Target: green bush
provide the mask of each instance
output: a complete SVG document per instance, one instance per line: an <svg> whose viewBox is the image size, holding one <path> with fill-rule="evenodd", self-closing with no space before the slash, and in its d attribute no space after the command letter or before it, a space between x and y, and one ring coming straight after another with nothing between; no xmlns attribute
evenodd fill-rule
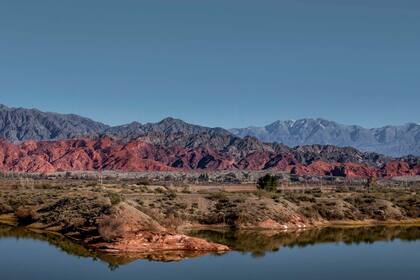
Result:
<svg viewBox="0 0 420 280"><path fill-rule="evenodd" d="M112 205L116 205L123 201L123 197L118 193L112 192L108 192L107 195L110 200Z"/></svg>
<svg viewBox="0 0 420 280"><path fill-rule="evenodd" d="M269 191L271 192L276 190L278 185L278 178L269 174L266 174L266 175L258 179L257 184L257 188L261 190Z"/></svg>

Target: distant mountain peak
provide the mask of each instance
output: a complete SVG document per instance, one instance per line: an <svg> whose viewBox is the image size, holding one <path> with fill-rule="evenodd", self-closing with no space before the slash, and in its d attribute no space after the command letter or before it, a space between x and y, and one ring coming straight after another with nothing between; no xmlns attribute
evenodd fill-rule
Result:
<svg viewBox="0 0 420 280"><path fill-rule="evenodd" d="M121 125L121 127L131 127L142 126L142 123L141 123L137 121L132 121L134 122L129 122L131 123Z"/></svg>
<svg viewBox="0 0 420 280"><path fill-rule="evenodd" d="M157 126L166 128L173 128L177 130L181 130L186 127L194 127L197 125L190 124L180 119L175 118L171 117L167 117L157 123L150 123L147 125L153 126Z"/></svg>
<svg viewBox="0 0 420 280"><path fill-rule="evenodd" d="M163 119L157 124L169 124L180 123L185 124L185 122L180 119L175 118L171 117L167 117Z"/></svg>
<svg viewBox="0 0 420 280"><path fill-rule="evenodd" d="M298 120L280 120L263 127L252 127L231 129L230 132L240 137L253 136L264 142L276 142L291 146L318 144L324 145L329 144L335 145L343 147L350 146L366 151L376 152L394 156L401 156L409 154L420 155L420 125L412 123L399 126L388 125L381 128L374 128L370 129L355 125L345 125L332 121L321 118L307 118Z"/></svg>

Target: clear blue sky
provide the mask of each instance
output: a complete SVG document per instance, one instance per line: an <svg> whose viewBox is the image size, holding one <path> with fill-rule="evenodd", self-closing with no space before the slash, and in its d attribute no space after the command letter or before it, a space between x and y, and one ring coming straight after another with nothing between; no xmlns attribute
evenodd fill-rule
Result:
<svg viewBox="0 0 420 280"><path fill-rule="evenodd" d="M306 117L321 117L348 124L358 124L369 127L410 122L420 122L420 0L414 0L231 0L151 0L66 0L0 0L0 102L10 106L36 107L42 110L81 114L109 124L120 124L136 120L142 122L157 121L168 116L178 117L190 122L211 126L236 127L267 124L278 119L296 119Z"/></svg>

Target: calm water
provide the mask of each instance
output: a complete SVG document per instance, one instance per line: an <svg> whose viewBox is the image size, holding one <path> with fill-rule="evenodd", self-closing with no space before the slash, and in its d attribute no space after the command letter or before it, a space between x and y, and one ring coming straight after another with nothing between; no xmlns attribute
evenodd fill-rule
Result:
<svg viewBox="0 0 420 280"><path fill-rule="evenodd" d="M10 280L31 279L69 279L74 280L91 279L119 279L123 280L134 279L285 279L382 279L420 279L420 227L380 227L352 229L337 228L288 233L264 232L228 232L206 231L197 232L193 234L228 244L237 251L218 256L209 255L176 262L161 262L145 260L137 260L133 257L117 257L97 255L59 236L36 233L0 226L0 279Z"/></svg>

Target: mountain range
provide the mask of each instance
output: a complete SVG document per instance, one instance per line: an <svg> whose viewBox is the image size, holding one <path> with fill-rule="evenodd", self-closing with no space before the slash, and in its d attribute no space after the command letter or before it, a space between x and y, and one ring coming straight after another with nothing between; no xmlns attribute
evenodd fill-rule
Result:
<svg viewBox="0 0 420 280"><path fill-rule="evenodd" d="M1 105L0 110L0 155L0 171L29 172L46 172L92 170L144 171L235 170L275 170L288 172L303 176L329 176L360 177L377 176L384 177L420 175L420 158L415 156L407 156L396 158L372 152L363 152L351 147L340 147L344 142L334 145L322 145L316 144L290 147L281 143L269 143L271 139L267 131L277 131L271 128L260 129L259 136L239 130L228 130L221 128L211 128L190 124L174 118L167 118L157 123L142 124L135 122L126 125L113 127L78 116L42 112L35 109L9 108ZM347 140L347 133L337 129L347 130L338 125L335 133L328 121L318 120L304 120L295 122L289 122L284 130L296 137L296 133L286 129L288 127L295 127L296 131L302 131L302 135L297 139L307 139L311 136L319 141L333 141L319 138L322 134L316 132L322 128L313 129L313 133L304 134L312 128L321 125L328 128L329 135L335 135L335 139ZM280 122L275 125L279 128L286 126ZM418 137L409 143L418 144ZM416 129L408 127L410 133ZM350 139L357 139L350 133Z"/></svg>
<svg viewBox="0 0 420 280"><path fill-rule="evenodd" d="M160 122L143 124L136 122L125 125L112 127L77 115L69 114L62 114L43 112L36 109L10 108L4 105L0 105L0 138L6 139L10 141L39 140L59 140L93 136L106 135L121 139L129 140L149 136L150 140L164 145L175 141L182 146L197 146L205 144L220 146L220 141L225 141L232 134L239 137L252 136L263 142L269 143L277 142L291 147L316 144L325 145L333 145L341 147L352 147L365 151L378 153L396 157L412 154L420 157L420 124L410 123L398 126L389 126L368 129L355 125L345 125L322 119L308 119L281 121L277 121L264 127L251 127L226 130L222 128L210 128L189 124L180 120L169 118L165 119ZM176 138L176 134L190 135L190 138ZM173 136L164 138L158 136L162 133Z"/></svg>
<svg viewBox="0 0 420 280"><path fill-rule="evenodd" d="M323 119L302 119L294 121L278 121L263 127L252 127L236 129L231 129L230 132L240 137L249 136L253 136L264 142L278 142L290 146L295 146L316 144L327 145L334 145L342 147L350 146L365 151L375 152L392 156L401 156L411 154L416 155L420 155L420 125L415 123L408 123L404 125L396 126L389 125L384 127L367 129L356 125L345 125Z"/></svg>

